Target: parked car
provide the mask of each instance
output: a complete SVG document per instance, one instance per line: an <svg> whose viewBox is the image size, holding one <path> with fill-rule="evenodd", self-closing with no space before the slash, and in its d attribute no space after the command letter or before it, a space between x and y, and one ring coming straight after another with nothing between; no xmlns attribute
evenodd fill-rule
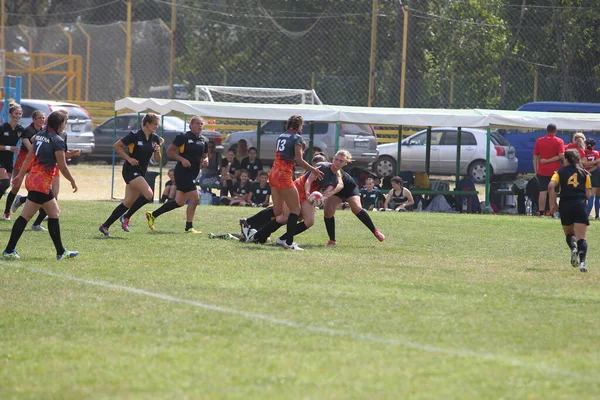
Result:
<svg viewBox="0 0 600 400"><path fill-rule="evenodd" d="M515 147L516 155L519 161L517 172L522 173L533 173L533 150L536 140L546 134L545 129L513 129L502 130L502 134L509 143ZM531 102L518 107L518 111L549 112L574 113L600 113L600 104L596 103L554 102ZM562 138L566 146L571 142L574 131L561 131L559 126L559 130L555 136ZM583 132L587 138L593 138L598 143L600 143L600 132Z"/></svg>
<svg viewBox="0 0 600 400"><path fill-rule="evenodd" d="M348 166L354 168L365 168L369 169L377 158L377 137L372 126L364 124L349 124L341 123L338 148L348 150L351 154L354 161ZM270 164L274 161L276 142L279 135L285 131L285 121L268 121L261 125L260 152L259 157L263 163ZM316 122L314 126L314 140L313 149L324 153L327 158L331 159L334 154L336 146L336 124ZM231 149L235 150L239 140L244 139L248 142L248 147L257 146L257 137L256 130L235 132L228 135L223 144L224 151ZM303 126L302 135L308 143L310 128L310 123L305 121Z"/></svg>
<svg viewBox="0 0 600 400"><path fill-rule="evenodd" d="M119 139L125 137L129 132L138 130L141 126L141 120L144 115L133 114L124 114L116 116L116 136L115 133L115 117L111 117L98 126L93 132L95 137L96 145L94 151L90 155L90 159L103 160L107 162L112 162L113 148L114 143ZM166 149L173 141L176 135L186 132L189 128L188 122L176 116L164 116L163 129L162 133L165 141L163 148L162 161L163 165L167 162ZM219 132L202 130L202 134L210 141L214 141L217 146L217 152L221 149L222 138ZM161 130L160 126L156 134L161 135ZM150 162L154 165L154 161Z"/></svg>
<svg viewBox="0 0 600 400"><path fill-rule="evenodd" d="M27 99L22 99L20 103L23 110L23 115L20 123L26 128L32 121L32 113L36 110L41 110L48 116L51 112L59 110L64 110L68 112L68 121L66 129L68 150L81 150L81 157L72 158L71 162L76 163L90 155L94 149L95 144L91 117L87 110L79 105L65 102ZM0 101L3 107L4 101Z"/></svg>
<svg viewBox="0 0 600 400"><path fill-rule="evenodd" d="M477 183L485 183L486 173L486 130L464 128L461 135L460 173L467 176ZM457 128L434 128L431 133L430 174L447 175L456 175ZM490 162L493 176L516 173L518 160L515 156L515 149L497 132L492 132L491 143ZM423 130L402 140L401 171L425 171L427 131ZM378 146L379 156L373 168L376 173L385 177L396 173L398 143L389 143Z"/></svg>

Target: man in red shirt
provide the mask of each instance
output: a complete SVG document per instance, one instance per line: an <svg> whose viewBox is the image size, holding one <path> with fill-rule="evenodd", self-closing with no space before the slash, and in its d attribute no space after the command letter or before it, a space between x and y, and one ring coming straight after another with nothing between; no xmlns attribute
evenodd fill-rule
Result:
<svg viewBox="0 0 600 400"><path fill-rule="evenodd" d="M561 167L561 163L564 159L565 146L563 140L556 137L556 126L550 123L547 127L547 135L536 140L533 153L533 161L534 169L538 182L540 191L538 204L539 209L536 215L543 215L545 208L547 191L552 175Z"/></svg>

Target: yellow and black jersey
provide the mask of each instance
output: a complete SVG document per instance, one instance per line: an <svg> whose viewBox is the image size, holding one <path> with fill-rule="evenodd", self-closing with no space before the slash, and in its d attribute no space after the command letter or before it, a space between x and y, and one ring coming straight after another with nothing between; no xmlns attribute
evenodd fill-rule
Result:
<svg viewBox="0 0 600 400"><path fill-rule="evenodd" d="M569 165L561 168L553 174L551 180L558 184L560 191L561 200L572 199L586 199L586 189L591 189L591 181L590 174L584 171Z"/></svg>
<svg viewBox="0 0 600 400"><path fill-rule="evenodd" d="M146 173L150 159L153 155L155 143L160 145L160 138L153 132L148 139L142 129L135 132L131 131L128 135L121 139L121 141L126 147L127 151L132 158L136 159L139 163L137 167L131 166L126 160L124 166L129 165L135 169L143 175Z"/></svg>
<svg viewBox="0 0 600 400"><path fill-rule="evenodd" d="M189 167L196 177L199 173L203 157L208 151L208 142L203 135L196 136L193 132L189 131L184 134L180 134L175 137L172 144L177 147L181 156L190 162L191 166ZM179 161L176 166L176 169L182 167Z"/></svg>

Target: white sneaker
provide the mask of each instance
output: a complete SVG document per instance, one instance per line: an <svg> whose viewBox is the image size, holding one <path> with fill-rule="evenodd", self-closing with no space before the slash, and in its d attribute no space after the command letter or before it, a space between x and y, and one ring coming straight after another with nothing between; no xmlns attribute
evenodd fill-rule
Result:
<svg viewBox="0 0 600 400"><path fill-rule="evenodd" d="M47 231L47 229L41 225L32 225L31 228L34 231Z"/></svg>
<svg viewBox="0 0 600 400"><path fill-rule="evenodd" d="M284 249L289 250L304 251L304 249L299 247L297 243L295 242L294 242L290 245L284 244Z"/></svg>
<svg viewBox="0 0 600 400"><path fill-rule="evenodd" d="M286 241L279 238L277 238L275 244L276 242L276 245L280 246L284 246L286 245Z"/></svg>
<svg viewBox="0 0 600 400"><path fill-rule="evenodd" d="M254 241L254 237L257 232L257 230L255 229L249 229L248 233L246 237L245 242L249 243Z"/></svg>
<svg viewBox="0 0 600 400"><path fill-rule="evenodd" d="M14 215L16 213L18 209L23 203L21 202L21 198L24 197L20 194L17 194L11 207L11 211Z"/></svg>
<svg viewBox="0 0 600 400"><path fill-rule="evenodd" d="M580 272L588 272L588 270L586 266L585 262L581 262L579 265L579 268Z"/></svg>

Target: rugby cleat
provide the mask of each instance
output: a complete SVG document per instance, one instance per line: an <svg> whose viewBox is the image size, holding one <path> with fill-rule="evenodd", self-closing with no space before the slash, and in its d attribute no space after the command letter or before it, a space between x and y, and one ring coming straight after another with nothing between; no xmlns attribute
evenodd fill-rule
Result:
<svg viewBox="0 0 600 400"><path fill-rule="evenodd" d="M4 213L2 216L2 220L6 221L10 221L11 220L11 216L10 213Z"/></svg>
<svg viewBox="0 0 600 400"><path fill-rule="evenodd" d="M287 250L304 251L304 249L299 247L297 243L295 242L294 242L290 245L285 244L283 247Z"/></svg>
<svg viewBox="0 0 600 400"><path fill-rule="evenodd" d="M336 246L336 241L334 240L330 240L326 243L326 247L332 247Z"/></svg>
<svg viewBox="0 0 600 400"><path fill-rule="evenodd" d="M47 229L41 225L32 225L31 228L34 231L47 231Z"/></svg>
<svg viewBox="0 0 600 400"><path fill-rule="evenodd" d="M380 242L383 242L385 239L385 235L378 230L375 230L374 235Z"/></svg>
<svg viewBox="0 0 600 400"><path fill-rule="evenodd" d="M18 208L23 204L24 204L24 201L22 201L23 197L26 201L26 197L23 196L19 194L17 194L13 203L11 207L11 211L13 214L17 212Z"/></svg>
<svg viewBox="0 0 600 400"><path fill-rule="evenodd" d="M187 230L185 230L186 235L187 234L200 234L203 232L193 229L195 228L191 228Z"/></svg>
<svg viewBox="0 0 600 400"><path fill-rule="evenodd" d="M126 218L124 215L119 218L119 221L120 219L122 229L126 232L130 232L129 225L130 218Z"/></svg>
<svg viewBox="0 0 600 400"><path fill-rule="evenodd" d="M279 246L284 246L286 245L286 241L280 238L277 238L275 244Z"/></svg>
<svg viewBox="0 0 600 400"><path fill-rule="evenodd" d="M588 272L588 270L586 266L585 262L581 262L579 265L579 271L582 272Z"/></svg>
<svg viewBox="0 0 600 400"><path fill-rule="evenodd" d="M240 218L239 221L241 232L242 237L245 239L249 238L248 237L248 234L250 230L250 227L248 223L247 222L246 218Z"/></svg>
<svg viewBox="0 0 600 400"><path fill-rule="evenodd" d="M10 252L3 251L3 258L11 260L21 259L16 250L13 250L13 251L9 253Z"/></svg>
<svg viewBox="0 0 600 400"><path fill-rule="evenodd" d="M570 259L572 267L576 268L579 266L578 253L576 242L576 240L573 236L571 239L571 255Z"/></svg>
<svg viewBox="0 0 600 400"><path fill-rule="evenodd" d="M247 236L246 237L245 242L253 242L254 240L254 236L256 235L257 231L256 229L250 229Z"/></svg>
<svg viewBox="0 0 600 400"><path fill-rule="evenodd" d="M154 224L155 218L152 213L153 212L146 212L145 214L147 221L148 226L150 230L154 231L155 229Z"/></svg>
<svg viewBox="0 0 600 400"><path fill-rule="evenodd" d="M79 254L78 251L68 251L66 248L65 251L63 254L57 254L57 260L70 259L75 257Z"/></svg>
<svg viewBox="0 0 600 400"><path fill-rule="evenodd" d="M105 237L109 237L111 236L109 232L109 228L104 227L106 226L100 225L99 229L98 229Z"/></svg>

